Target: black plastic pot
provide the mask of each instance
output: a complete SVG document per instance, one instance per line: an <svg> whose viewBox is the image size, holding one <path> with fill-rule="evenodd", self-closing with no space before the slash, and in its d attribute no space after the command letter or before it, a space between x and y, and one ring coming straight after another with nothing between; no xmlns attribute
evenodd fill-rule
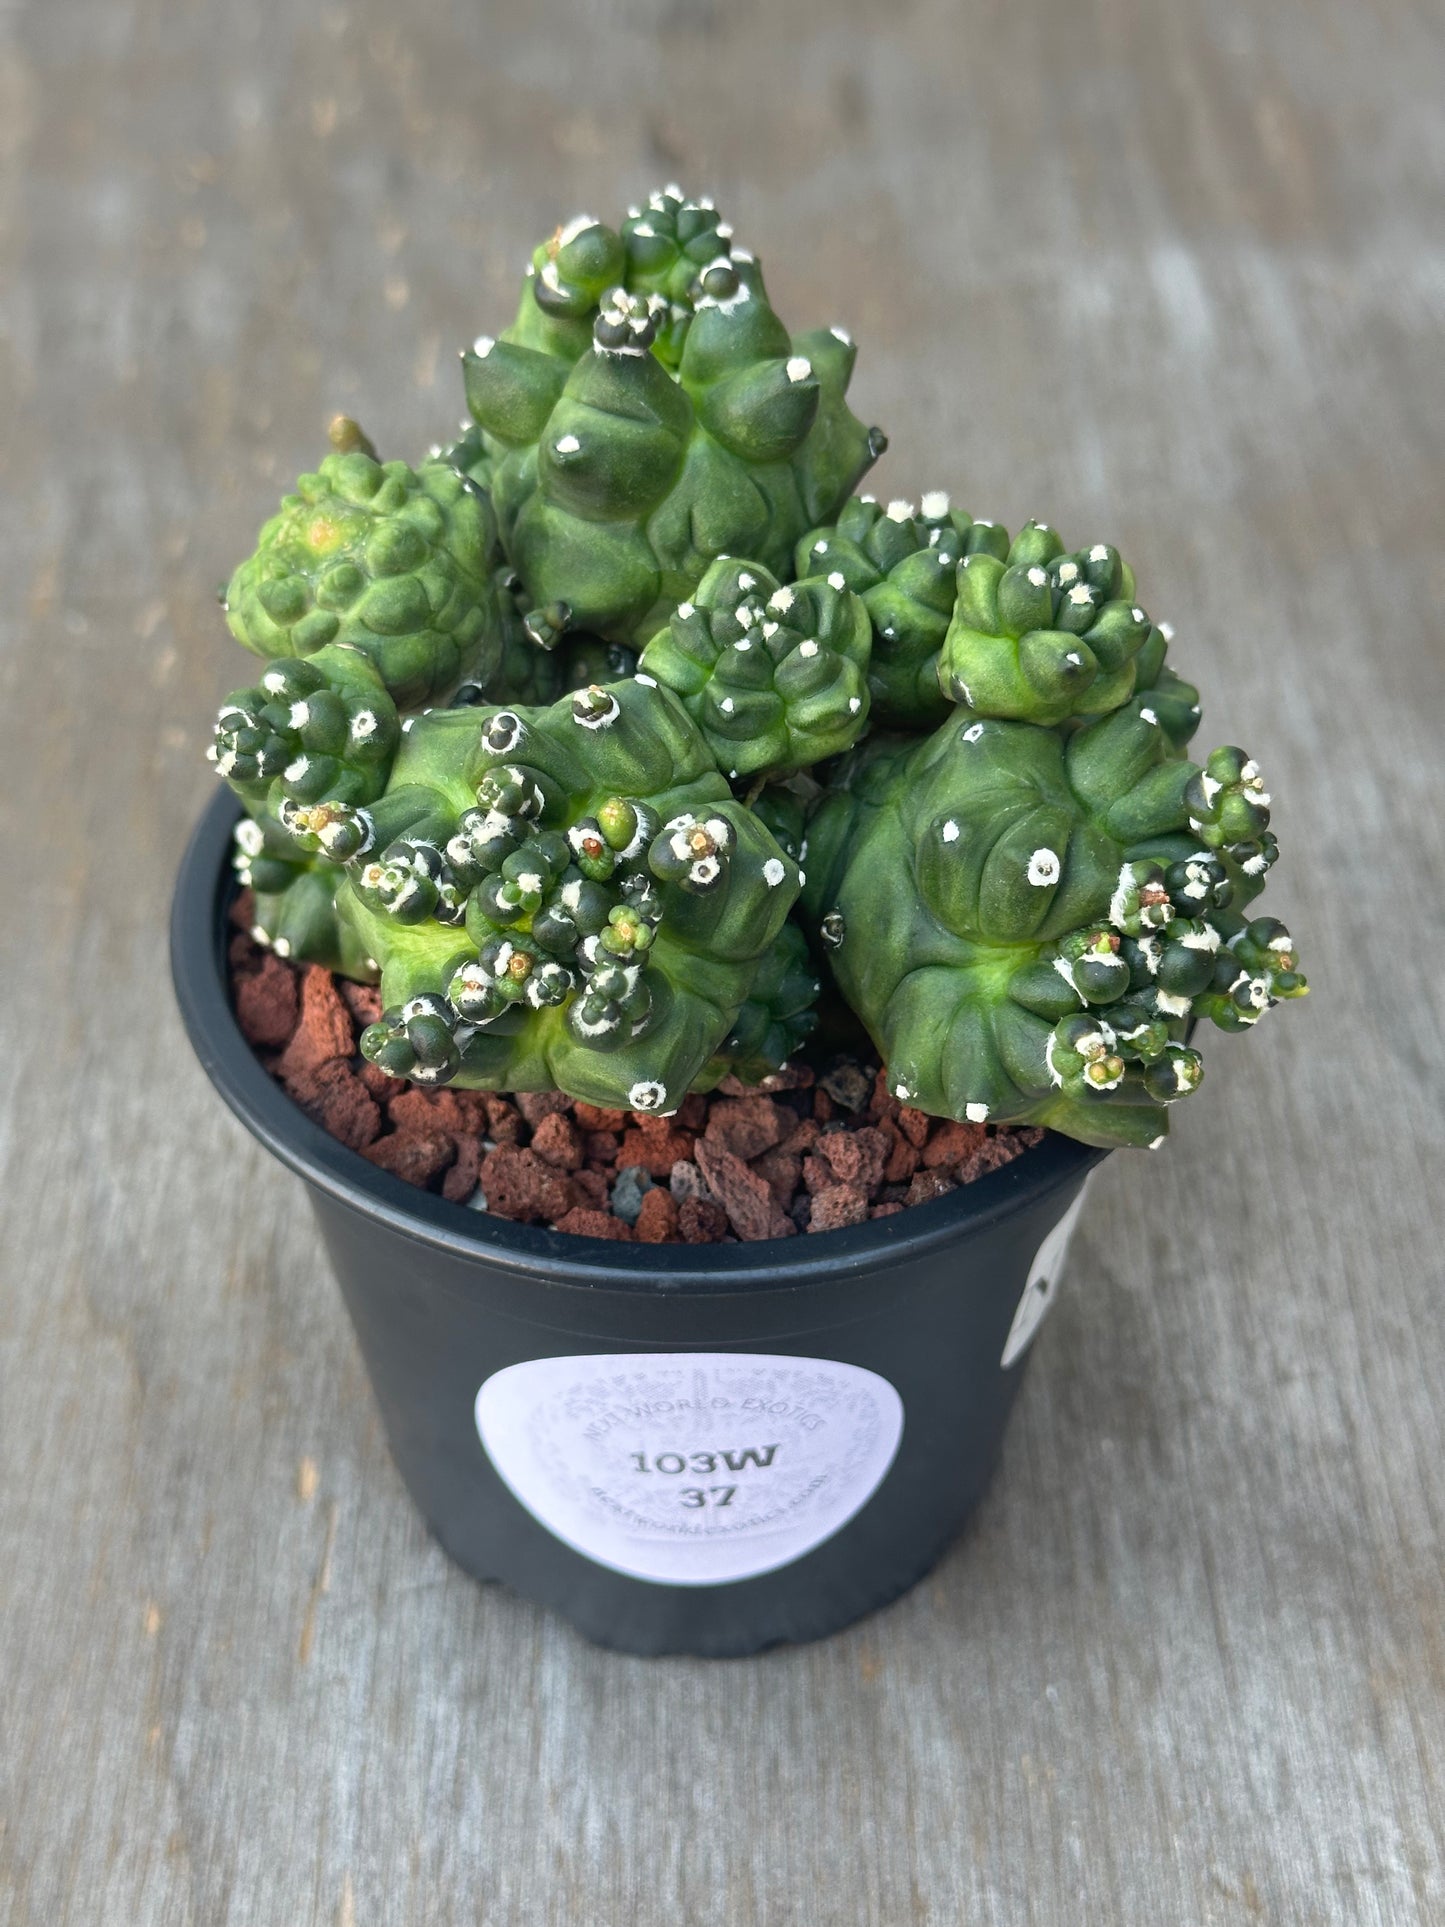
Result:
<svg viewBox="0 0 1445 1927"><path fill-rule="evenodd" d="M620 1245L513 1225L408 1187L332 1140L294 1105L256 1060L230 1010L226 964L230 838L237 807L222 794L205 813L183 861L172 914L172 966L181 1013L203 1067L239 1119L305 1182L372 1378L396 1464L442 1546L467 1570L558 1609L594 1641L633 1652L733 1655L825 1635L901 1594L931 1567L988 1486L1035 1324L1051 1297L1087 1173L1105 1154L1053 1135L1012 1163L936 1202L844 1231L760 1244L693 1248Z"/></svg>

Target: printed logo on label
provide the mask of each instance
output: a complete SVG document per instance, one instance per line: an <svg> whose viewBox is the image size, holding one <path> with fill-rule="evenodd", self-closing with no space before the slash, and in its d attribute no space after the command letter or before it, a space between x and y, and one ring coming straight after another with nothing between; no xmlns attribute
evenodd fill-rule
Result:
<svg viewBox="0 0 1445 1927"><path fill-rule="evenodd" d="M903 1429L903 1402L890 1382L869 1370L837 1361L756 1353L585 1354L527 1361L505 1368L482 1384L474 1406L478 1433L490 1461L516 1498L560 1540L603 1565L642 1580L683 1585L727 1584L774 1570L800 1558L837 1532L874 1494L894 1459Z"/></svg>
<svg viewBox="0 0 1445 1927"><path fill-rule="evenodd" d="M1044 1239L1035 1256L1024 1291L1020 1299L1000 1360L1001 1368L1008 1369L1024 1354L1055 1299L1066 1262L1068 1247L1084 1203L1090 1179L1086 1179L1084 1187L1059 1222Z"/></svg>

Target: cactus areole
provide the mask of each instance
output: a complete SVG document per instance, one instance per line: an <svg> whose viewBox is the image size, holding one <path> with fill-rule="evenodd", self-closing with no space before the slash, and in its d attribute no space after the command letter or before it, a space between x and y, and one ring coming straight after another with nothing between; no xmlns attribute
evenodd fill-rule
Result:
<svg viewBox="0 0 1445 1927"><path fill-rule="evenodd" d="M1039 520L1016 532L955 508L940 489L884 503L856 490L886 441L847 402L856 349L842 326L793 333L773 309L759 265L709 203L664 188L614 227L579 216L535 250L512 323L462 352L467 420L419 463L381 459L353 421L333 423L331 451L289 493L224 591L229 627L262 664L220 709L210 759L244 804L234 867L255 895L256 937L279 952L379 986L384 1010L361 1044L381 1072L420 1085L567 1095L660 1116L729 1073L757 1082L808 1041L820 1001L841 1000L873 1040L900 1103L964 1123L1038 1124L1095 1146L1155 1146L1202 1076L1209 1027L1241 1032L1306 988L1290 933L1257 903L1277 851L1265 778L1243 749L1193 752L1200 697L1169 660L1172 630L1144 607L1133 569L1108 542L1075 546Z"/></svg>

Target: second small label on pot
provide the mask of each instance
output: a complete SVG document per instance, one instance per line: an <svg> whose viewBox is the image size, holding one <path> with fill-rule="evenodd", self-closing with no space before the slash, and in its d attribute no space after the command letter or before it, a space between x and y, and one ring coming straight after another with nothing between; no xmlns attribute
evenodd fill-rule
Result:
<svg viewBox="0 0 1445 1927"><path fill-rule="evenodd" d="M703 1586L738 1581L788 1565L831 1537L868 1502L892 1464L903 1430L903 1404L895 1388L877 1373L838 1361L775 1355L726 1353L569 1355L525 1361L487 1378L476 1398L476 1425L485 1452L511 1493L556 1537L601 1564L645 1581Z"/></svg>

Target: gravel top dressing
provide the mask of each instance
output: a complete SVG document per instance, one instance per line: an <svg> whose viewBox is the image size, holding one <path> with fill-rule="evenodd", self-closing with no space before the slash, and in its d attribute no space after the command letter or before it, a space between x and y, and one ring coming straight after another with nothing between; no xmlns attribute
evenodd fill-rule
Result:
<svg viewBox="0 0 1445 1927"><path fill-rule="evenodd" d="M450 1089L428 1092L390 1076L359 1056L357 1037L380 1011L379 993L314 965L297 965L256 944L249 934L251 909L243 894L233 910L232 989L239 1025L265 1066L303 1110L339 1141L391 1174L466 1207L575 1234L624 1241L700 1244L756 1240L838 1229L928 1202L1015 1158L1044 1135L1038 1128L991 1127L931 1118L890 1095L878 1062L841 1055L817 1065L794 1062L753 1089L728 1076L711 1095L690 1094L668 1118L598 1107L552 1092L505 1095Z"/></svg>

